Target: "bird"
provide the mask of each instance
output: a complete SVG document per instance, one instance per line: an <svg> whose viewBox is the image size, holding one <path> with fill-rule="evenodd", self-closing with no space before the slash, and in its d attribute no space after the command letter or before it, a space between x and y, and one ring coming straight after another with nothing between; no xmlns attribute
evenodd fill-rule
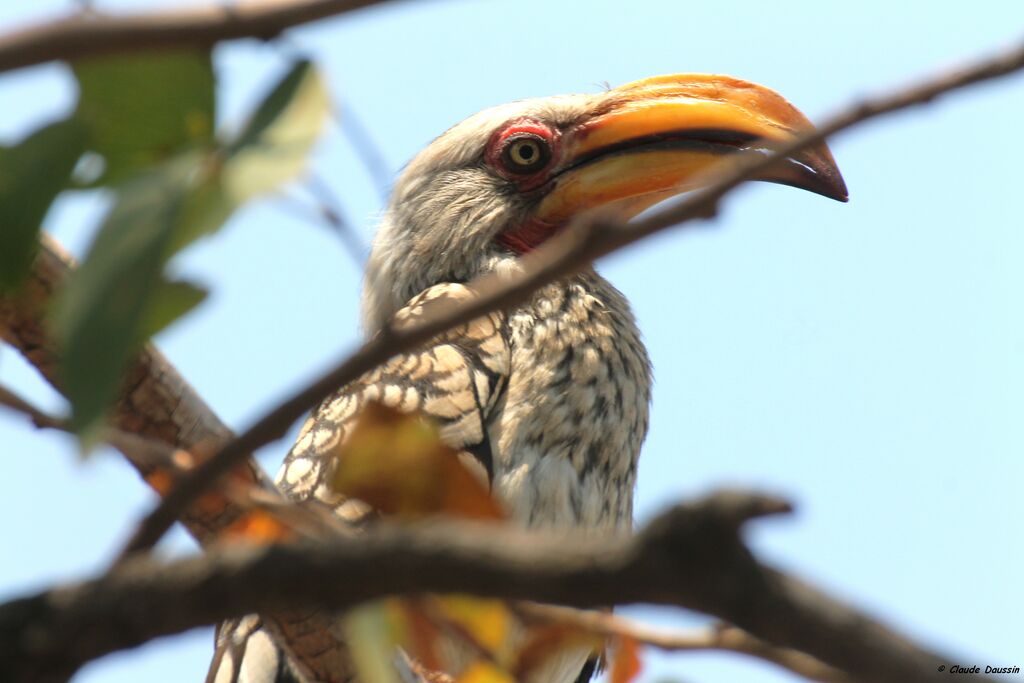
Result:
<svg viewBox="0 0 1024 683"><path fill-rule="evenodd" d="M655 204L706 184L709 170L742 152L755 153L814 129L809 120L783 97L767 87L728 76L684 73L648 78L599 92L523 100L486 109L449 128L414 157L398 178L371 249L364 282L363 325L370 334L389 325L406 325L440 307L474 298L473 278L521 270L523 259L583 214L597 210L625 222ZM633 523L633 494L639 454L648 426L653 370L627 298L591 267L537 290L526 302L444 333L420 349L401 354L326 398L313 412L281 467L277 486L294 501L318 501L345 519L355 520L366 511L359 501L343 499L330 485L333 454L351 431L361 407L373 400L403 411L419 411L436 421L443 439L486 481L516 524L533 529L571 530L580 534L628 533ZM323 614L312 611L276 619L252 616L222 626L218 632L220 658L209 679L221 683L285 683L293 681L356 682L355 674L321 631ZM847 188L828 146L821 141L755 177L846 202ZM529 683L569 683L588 680L594 668L589 651L576 649L558 657Z"/></svg>

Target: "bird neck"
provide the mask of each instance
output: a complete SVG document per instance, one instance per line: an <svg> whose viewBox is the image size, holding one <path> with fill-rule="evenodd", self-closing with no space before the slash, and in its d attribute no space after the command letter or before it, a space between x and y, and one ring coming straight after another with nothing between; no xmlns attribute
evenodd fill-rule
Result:
<svg viewBox="0 0 1024 683"><path fill-rule="evenodd" d="M364 331L369 335L380 329L400 309L414 297L431 286L449 282L467 283L480 276L490 274L514 276L523 270L520 258L495 244L493 249L489 250L478 259L458 268L432 272L430 264L408 262L395 258L370 258L365 279L362 302ZM539 313L554 293L570 289L577 295L588 295L603 303L608 303L627 312L629 307L622 295L604 278L590 267L574 275L540 289L523 306L528 308L537 307Z"/></svg>

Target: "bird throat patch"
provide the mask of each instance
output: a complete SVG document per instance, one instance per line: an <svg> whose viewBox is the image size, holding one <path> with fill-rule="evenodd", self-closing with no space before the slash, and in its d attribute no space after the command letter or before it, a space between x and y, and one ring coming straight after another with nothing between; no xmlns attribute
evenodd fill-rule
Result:
<svg viewBox="0 0 1024 683"><path fill-rule="evenodd" d="M535 249L552 236L557 230L559 226L536 219L531 220L516 228L504 232L498 235L496 240L502 245L518 254L525 254Z"/></svg>

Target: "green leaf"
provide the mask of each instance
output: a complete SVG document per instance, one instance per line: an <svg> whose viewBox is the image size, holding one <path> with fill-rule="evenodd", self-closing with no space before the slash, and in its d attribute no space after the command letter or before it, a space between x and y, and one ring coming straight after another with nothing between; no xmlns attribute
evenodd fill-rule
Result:
<svg viewBox="0 0 1024 683"><path fill-rule="evenodd" d="M200 237L213 233L225 223L238 204L225 193L220 174L222 169L218 155L206 156L202 170L204 177L203 182L196 184L184 201L182 218L175 230L168 248L169 254L173 255Z"/></svg>
<svg viewBox="0 0 1024 683"><path fill-rule="evenodd" d="M80 98L75 116L89 127L91 134L90 149L102 155L106 164L105 171L99 182L105 184L121 182L135 170L164 160L185 149L210 145L213 141L215 81L209 52L191 49L100 58L76 62L72 66L80 87Z"/></svg>
<svg viewBox="0 0 1024 683"><path fill-rule="evenodd" d="M63 189L76 162L84 151L85 135L83 127L75 120L64 120L40 128L13 147L0 147L0 291L18 285L27 273L38 243L38 232L43 219L56 196Z"/></svg>
<svg viewBox="0 0 1024 683"><path fill-rule="evenodd" d="M207 290L190 283L182 281L161 281L149 302L142 324L143 336L147 338L158 333L183 316L201 303L209 295Z"/></svg>
<svg viewBox="0 0 1024 683"><path fill-rule="evenodd" d="M194 307L202 298L201 290L183 283L166 282L162 270L185 234L194 234L196 222L207 228L228 214L204 215L204 207L225 206L226 202L200 201L196 198L216 194L216 175L211 173L208 155L191 151L137 174L119 189L116 203L104 221L83 263L72 275L57 302L54 321L56 337L62 351L64 387L73 409L71 425L87 442L117 393L125 364L149 335Z"/></svg>
<svg viewBox="0 0 1024 683"><path fill-rule="evenodd" d="M381 600L356 607L345 614L344 625L346 639L360 680L370 683L401 683L394 662L397 644L394 634L394 627Z"/></svg>
<svg viewBox="0 0 1024 683"><path fill-rule="evenodd" d="M87 444L117 393L125 364L146 338L199 304L206 292L185 283L167 281L163 273L167 261L187 244L221 226L238 204L297 176L326 119L329 100L318 75L308 62L299 62L267 96L235 143L216 150L211 133L213 118L213 79L208 55L184 52L88 62L74 67L83 89L76 117L91 127L91 149L106 157L107 167L103 182L118 183L118 197L80 268L74 273L59 300L54 321L57 340L62 350L64 387L73 409L71 425Z"/></svg>
<svg viewBox="0 0 1024 683"><path fill-rule="evenodd" d="M224 185L229 196L239 202L270 191L297 176L304 169L310 150L321 132L329 111L330 101L322 79L313 65L307 61L299 61L269 93L235 141L228 146L224 172Z"/></svg>

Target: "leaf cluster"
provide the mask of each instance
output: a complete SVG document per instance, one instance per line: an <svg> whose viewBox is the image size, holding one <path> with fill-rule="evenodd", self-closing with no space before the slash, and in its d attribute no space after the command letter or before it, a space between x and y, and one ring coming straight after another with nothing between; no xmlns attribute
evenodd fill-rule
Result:
<svg viewBox="0 0 1024 683"><path fill-rule="evenodd" d="M168 271L169 261L197 239L220 229L236 209L251 199L274 190L301 174L328 114L329 98L316 68L309 61L297 60L263 97L239 132L216 133L216 76L209 51L185 48L123 57L98 58L70 64L79 89L76 107L68 117L41 127L10 147L0 147L0 292L17 288L24 280L37 249L41 224L61 192L98 191L113 194L111 206L102 220L83 261L55 302L50 323L62 356L62 386L72 405L71 425L88 445L120 390L124 365L147 339L197 306L208 293L199 285L173 278Z"/></svg>

